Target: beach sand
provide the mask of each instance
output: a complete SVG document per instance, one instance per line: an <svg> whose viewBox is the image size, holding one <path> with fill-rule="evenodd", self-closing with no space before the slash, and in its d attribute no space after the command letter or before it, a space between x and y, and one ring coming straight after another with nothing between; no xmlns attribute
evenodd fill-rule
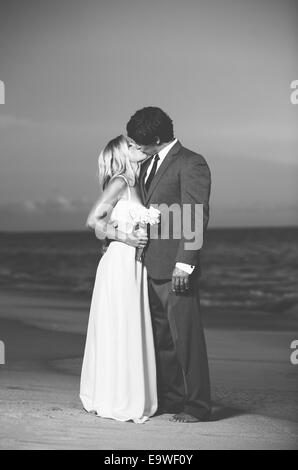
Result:
<svg viewBox="0 0 298 470"><path fill-rule="evenodd" d="M89 300L52 295L17 294L8 291L0 296L0 340L5 342L6 364L0 366L0 449L103 449L107 450L134 449L298 449L298 367L290 363L290 341L298 339L297 318L295 311L287 320L269 315L262 319L257 315L204 309L204 316L212 386L213 412L210 422L190 424L170 423L168 414L154 417L144 424L122 423L100 418L84 411L79 398L79 380L88 318Z"/></svg>

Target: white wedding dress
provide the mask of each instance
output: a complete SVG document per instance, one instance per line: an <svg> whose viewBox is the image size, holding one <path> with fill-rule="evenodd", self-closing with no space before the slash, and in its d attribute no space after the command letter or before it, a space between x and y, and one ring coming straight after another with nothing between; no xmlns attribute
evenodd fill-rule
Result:
<svg viewBox="0 0 298 470"><path fill-rule="evenodd" d="M147 286L147 274L145 266L140 262L135 260L136 249L121 242L112 241L102 257L98 265L92 298L81 376L80 391L80 398L85 409L89 412L95 412L98 416L123 421L132 420L136 423L143 423L157 411L157 404L155 355ZM111 216L111 221L117 222L119 230L127 232L133 229L131 210L135 204L142 204L131 200L131 190L125 178L128 195L126 199L120 199L113 210Z"/></svg>

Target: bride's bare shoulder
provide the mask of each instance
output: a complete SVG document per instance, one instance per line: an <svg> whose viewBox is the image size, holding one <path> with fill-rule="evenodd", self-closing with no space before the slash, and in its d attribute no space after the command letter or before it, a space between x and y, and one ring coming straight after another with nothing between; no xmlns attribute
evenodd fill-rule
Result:
<svg viewBox="0 0 298 470"><path fill-rule="evenodd" d="M127 184L126 180L120 175L111 178L104 190L105 195L115 195L122 194L126 188Z"/></svg>

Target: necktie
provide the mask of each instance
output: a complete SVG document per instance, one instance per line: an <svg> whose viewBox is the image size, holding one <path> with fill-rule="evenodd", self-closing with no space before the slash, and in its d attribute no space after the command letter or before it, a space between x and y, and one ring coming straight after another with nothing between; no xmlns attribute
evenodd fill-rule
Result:
<svg viewBox="0 0 298 470"><path fill-rule="evenodd" d="M148 192L153 179L155 175L157 168L159 158L160 159L158 154L156 154L154 158L154 161L149 175L145 183L145 188L147 192Z"/></svg>

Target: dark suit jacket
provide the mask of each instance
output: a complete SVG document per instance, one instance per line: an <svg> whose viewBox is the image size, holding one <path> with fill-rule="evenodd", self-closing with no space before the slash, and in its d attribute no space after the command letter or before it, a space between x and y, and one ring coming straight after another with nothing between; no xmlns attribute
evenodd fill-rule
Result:
<svg viewBox="0 0 298 470"><path fill-rule="evenodd" d="M210 170L204 157L185 148L178 141L171 149L161 164L155 175L147 195L144 186L144 180L147 168L151 161L145 161L141 168L140 177L140 184L143 203L148 207L154 204L165 204L169 206L177 203L180 207L184 204L189 204L191 209L192 228L194 228L194 204L203 204L203 225L205 234L209 218L209 202L211 182ZM182 229L180 239L173 238L173 218L169 216L169 239L150 239L144 252L144 260L149 276L154 279L171 279L176 262L181 262L196 266L193 276L201 274L199 255L200 249L196 250L185 249L185 243L193 241L184 238Z"/></svg>

